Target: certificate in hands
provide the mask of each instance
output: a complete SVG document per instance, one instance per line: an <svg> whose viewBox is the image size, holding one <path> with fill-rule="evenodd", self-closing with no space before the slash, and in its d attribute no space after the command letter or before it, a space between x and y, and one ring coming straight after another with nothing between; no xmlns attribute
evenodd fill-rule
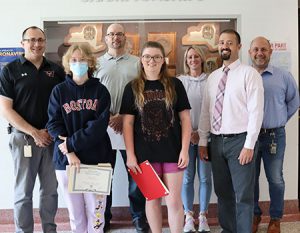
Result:
<svg viewBox="0 0 300 233"><path fill-rule="evenodd" d="M80 167L80 171L78 172L76 166L67 166L68 182L68 191L71 193L93 193L103 195L109 195L110 193L112 178L112 174L113 170L110 164L87 165L81 164Z"/></svg>

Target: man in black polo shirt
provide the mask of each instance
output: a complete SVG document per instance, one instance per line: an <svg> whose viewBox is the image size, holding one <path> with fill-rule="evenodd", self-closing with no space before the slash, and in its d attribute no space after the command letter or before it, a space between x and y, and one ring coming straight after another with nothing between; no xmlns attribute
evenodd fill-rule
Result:
<svg viewBox="0 0 300 233"><path fill-rule="evenodd" d="M39 208L43 231L47 233L56 233L56 226L54 219L57 209L57 183L54 169L52 161L53 145L51 138L45 128L48 119L47 110L49 97L53 87L64 79L64 72L62 68L43 57L46 45L45 33L38 27L33 26L24 30L21 43L26 53L4 67L0 75L0 112L10 124L9 130L11 134L9 146L12 154L14 165L15 182L14 195L14 216L16 232L20 233L22 232L26 233L33 232L34 227L32 205L32 194L37 174L40 182L40 204Z"/></svg>

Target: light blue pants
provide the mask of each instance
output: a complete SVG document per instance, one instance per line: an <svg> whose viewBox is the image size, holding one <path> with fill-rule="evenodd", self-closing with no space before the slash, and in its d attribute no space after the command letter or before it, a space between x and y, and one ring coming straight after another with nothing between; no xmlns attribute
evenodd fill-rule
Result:
<svg viewBox="0 0 300 233"><path fill-rule="evenodd" d="M198 153L198 145L190 145L189 150L189 163L188 167L184 171L182 191L182 199L184 207L185 212L193 211L194 195L194 181L196 170L197 168L197 172L199 180L199 189L198 193L199 197L199 212L207 212L212 190L211 167L211 162L206 162L201 160Z"/></svg>
<svg viewBox="0 0 300 233"><path fill-rule="evenodd" d="M14 192L14 216L16 231L16 233L32 233L34 227L32 197L37 175L40 182L40 188L39 211L41 219L43 231L45 233L56 233L56 224L53 222L56 214L58 202L57 187L57 182L54 168L52 160L53 152L53 145L43 148L36 146L32 138L28 136L26 141L23 133L12 133L9 144L14 164L15 183ZM32 149L32 157L24 157L24 145L28 142Z"/></svg>

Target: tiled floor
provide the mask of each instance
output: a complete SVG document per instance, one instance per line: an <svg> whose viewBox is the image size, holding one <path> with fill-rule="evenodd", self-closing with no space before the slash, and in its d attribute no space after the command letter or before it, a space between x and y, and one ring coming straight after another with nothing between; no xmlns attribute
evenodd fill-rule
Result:
<svg viewBox="0 0 300 233"><path fill-rule="evenodd" d="M281 224L281 233L300 233L300 222L286 222ZM117 230L118 229L110 231L110 233L135 233L134 229L121 229ZM259 230L258 233L266 233L268 224L262 224L259 226ZM211 233L219 233L221 230L219 226L212 226L211 229ZM164 228L163 233L170 233L170 230L166 228ZM63 232L66 233L70 233L68 232Z"/></svg>
<svg viewBox="0 0 300 233"><path fill-rule="evenodd" d="M281 225L281 233L300 233L300 213L298 209L298 205L295 205L295 203L292 203L292 207L296 208L295 210L291 211L286 210L286 213L283 217ZM122 217L122 215L117 212L114 212L116 218L111 221L112 231L111 229L110 233L135 233L130 219ZM12 225L13 214L12 210L4 211L6 210L1 210L0 219L0 233L10 233L15 232L13 223ZM59 209L56 219L58 233L71 233L70 228L68 217L67 209ZM209 217L208 220L211 227L211 233L218 233L221 231L216 217ZM266 233L267 227L269 220L269 216L262 216L262 223L259 227L259 233ZM42 233L41 225L39 220L38 211L35 211L35 222L38 224L35 224L35 233ZM170 233L170 230L168 228L164 228L163 233ZM168 226L166 217L163 222L164 222L164 227ZM288 202L285 206L289 206Z"/></svg>
<svg viewBox="0 0 300 233"><path fill-rule="evenodd" d="M300 231L300 222L283 222L285 223L281 223L281 233L299 233ZM109 232L111 233L135 233L135 230L132 228L124 228L122 229L114 229ZM265 233L267 229L267 225L266 223L259 225L259 229L258 233ZM9 233L14 232L13 230L13 226L11 225L7 226L7 227L11 228L6 230L4 229L3 228L3 224L0 228L2 228L0 231L2 233ZM71 233L71 231L67 230L59 230L65 227L68 227L67 224L64 226L60 225L58 226L58 233ZM211 233L219 233L220 231L220 227L218 226L212 226L211 229ZM170 231L168 228L164 228L163 233L170 233ZM35 231L35 233L41 233L41 231ZM37 226L37 228L40 228L40 226Z"/></svg>

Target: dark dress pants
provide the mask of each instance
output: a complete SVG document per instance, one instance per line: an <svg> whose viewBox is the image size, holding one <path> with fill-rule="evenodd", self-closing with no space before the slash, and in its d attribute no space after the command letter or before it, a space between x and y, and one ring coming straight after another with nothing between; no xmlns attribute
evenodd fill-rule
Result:
<svg viewBox="0 0 300 233"><path fill-rule="evenodd" d="M211 135L211 152L212 160L211 158L215 192L218 198L218 215L219 221L224 233L252 233L252 224L254 200L255 163L256 151L255 149L253 160L249 163L245 165L240 165L238 158L242 149L243 149L246 137L246 133L242 133L234 136L228 137L219 136L215 135Z"/></svg>

